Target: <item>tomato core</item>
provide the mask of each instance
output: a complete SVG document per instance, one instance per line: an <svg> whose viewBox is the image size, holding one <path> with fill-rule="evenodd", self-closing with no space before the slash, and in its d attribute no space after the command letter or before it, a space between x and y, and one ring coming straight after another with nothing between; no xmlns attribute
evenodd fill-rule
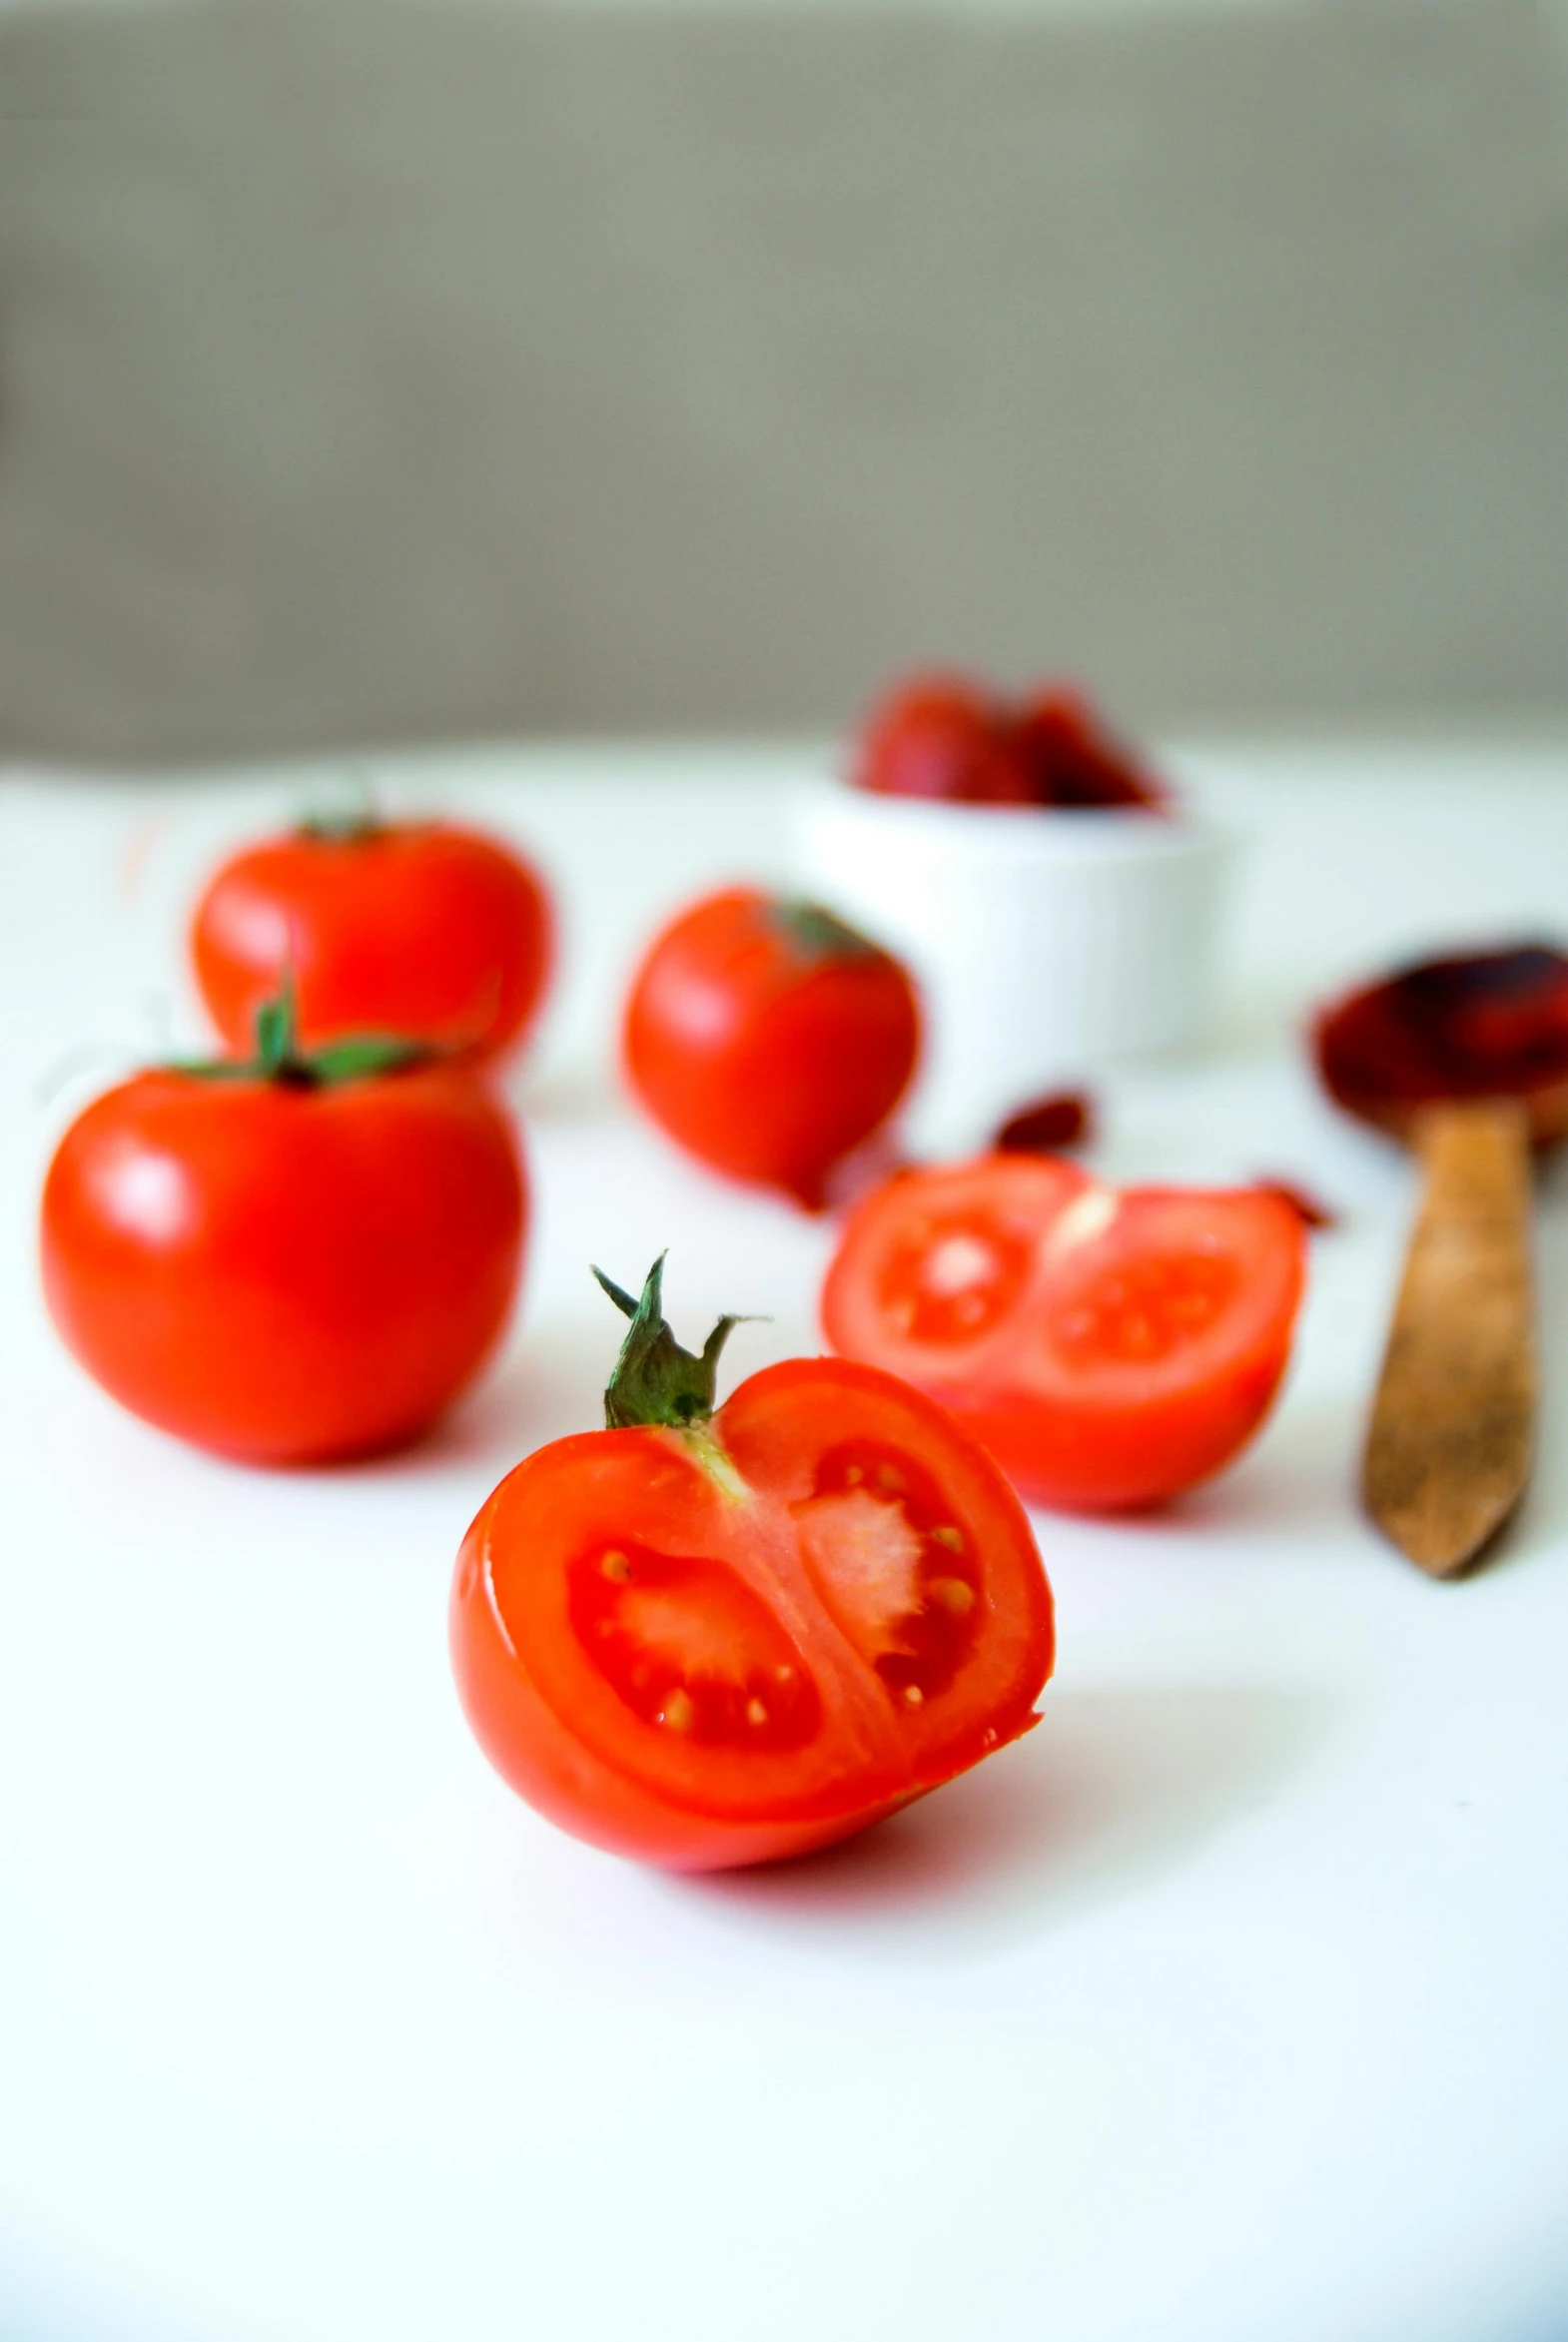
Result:
<svg viewBox="0 0 1568 2342"><path fill-rule="evenodd" d="M1009 1228L993 1214L974 1214L921 1224L890 1246L880 1285L880 1296L890 1322L909 1339L936 1342L974 1339L1013 1309L1029 1276L1033 1255L1032 1240Z"/></svg>
<svg viewBox="0 0 1568 2342"><path fill-rule="evenodd" d="M976 1559L931 1476L906 1455L865 1442L848 1442L829 1451L818 1465L814 1495L792 1507L808 1571L825 1608L895 1700L914 1708L948 1688L973 1641L981 1590Z"/></svg>

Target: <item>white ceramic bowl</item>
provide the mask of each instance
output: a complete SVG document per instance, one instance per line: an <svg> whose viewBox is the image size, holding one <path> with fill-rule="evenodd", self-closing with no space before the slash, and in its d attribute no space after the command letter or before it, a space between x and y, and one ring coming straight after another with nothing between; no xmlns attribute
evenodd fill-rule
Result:
<svg viewBox="0 0 1568 2342"><path fill-rule="evenodd" d="M927 1050L909 1121L924 1145L966 1150L980 1145L1007 1116L1047 1091L1086 1082L1121 1062L1198 1043L1210 1028L1216 997L1218 932L1232 838L1194 813L1057 810L892 798L825 782L800 795L794 810L795 861L801 890L897 953L922 985Z"/></svg>

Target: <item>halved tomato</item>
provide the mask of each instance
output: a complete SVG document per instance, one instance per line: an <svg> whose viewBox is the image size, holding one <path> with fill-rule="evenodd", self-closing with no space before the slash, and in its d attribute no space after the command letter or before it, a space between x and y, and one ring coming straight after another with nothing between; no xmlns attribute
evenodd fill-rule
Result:
<svg viewBox="0 0 1568 2342"><path fill-rule="evenodd" d="M605 1401L609 1428L556 1441L519 1464L483 1506L459 1553L449 1618L455 1674L468 1721L496 1769L528 1803L591 1844L668 1867L697 1870L775 1859L839 1840L961 1772L1029 1728L1054 1654L1050 1593L1026 1516L993 1459L928 1399L873 1368L837 1360L795 1360L760 1371L712 1412L713 1371L726 1320L699 1359L679 1349L661 1316L657 1265L639 1303L609 1287L634 1320Z"/></svg>
<svg viewBox="0 0 1568 2342"><path fill-rule="evenodd" d="M1070 1509L1128 1508L1164 1500L1220 1469L1256 1429L1280 1383L1305 1271L1300 1215L1276 1195L1253 1189L1109 1188L1061 1159L994 1156L965 1167L904 1173L864 1198L849 1219L823 1289L823 1324L836 1350L911 1380L951 1410L988 1446L1031 1500Z"/></svg>

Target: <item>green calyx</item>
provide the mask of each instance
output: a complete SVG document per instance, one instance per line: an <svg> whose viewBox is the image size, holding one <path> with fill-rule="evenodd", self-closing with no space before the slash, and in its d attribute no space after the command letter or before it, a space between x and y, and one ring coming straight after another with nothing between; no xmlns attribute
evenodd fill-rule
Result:
<svg viewBox="0 0 1568 2342"><path fill-rule="evenodd" d="M705 1424L714 1411L716 1371L720 1352L735 1324L750 1321L733 1313L719 1318L698 1355L687 1351L676 1340L662 1313L661 1285L665 1254L658 1256L648 1274L639 1299L634 1299L594 1265L590 1273L630 1322L604 1396L606 1428L654 1425L685 1429Z"/></svg>
<svg viewBox="0 0 1568 2342"><path fill-rule="evenodd" d="M386 826L374 812L318 808L298 822L296 834L319 844L338 845L358 844L379 835Z"/></svg>
<svg viewBox="0 0 1568 2342"><path fill-rule="evenodd" d="M796 899L774 899L769 905L769 914L774 923L804 957L815 960L860 959L876 956L877 947L871 940L818 904Z"/></svg>
<svg viewBox="0 0 1568 2342"><path fill-rule="evenodd" d="M255 1054L251 1059L211 1060L180 1063L175 1070L200 1079L218 1081L260 1080L295 1089L329 1088L380 1077L431 1061L437 1053L425 1044L394 1036L370 1035L349 1037L306 1053L298 1041L296 1003L292 979L286 979L282 992L257 1010L255 1025Z"/></svg>
<svg viewBox="0 0 1568 2342"><path fill-rule="evenodd" d="M371 778L365 773L356 771L346 776L336 799L317 802L296 824L297 835L324 844L355 845L377 835L387 826L378 810Z"/></svg>

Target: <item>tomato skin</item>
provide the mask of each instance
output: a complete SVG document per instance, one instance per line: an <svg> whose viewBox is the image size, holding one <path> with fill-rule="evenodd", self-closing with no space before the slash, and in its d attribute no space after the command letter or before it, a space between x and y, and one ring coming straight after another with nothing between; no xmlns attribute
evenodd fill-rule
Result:
<svg viewBox="0 0 1568 2342"><path fill-rule="evenodd" d="M1078 1512L1139 1510L1158 1505L1215 1475L1239 1452L1264 1418L1284 1372L1289 1350L1275 1348L1242 1362L1221 1386L1135 1406L1096 1409L1092 1404L1043 1406L1033 1395L978 1396L947 1386L946 1400L999 1460L1028 1500L1050 1508Z"/></svg>
<svg viewBox="0 0 1568 2342"><path fill-rule="evenodd" d="M66 1131L46 1175L41 1212L41 1263L46 1298L60 1335L87 1372L132 1412L192 1443L250 1463L295 1464L369 1453L411 1439L469 1382L502 1331L516 1288L527 1206L522 1171L510 1125L479 1081L456 1067L435 1067L314 1090L247 1076L217 1081L177 1072L146 1073L102 1096Z"/></svg>
<svg viewBox="0 0 1568 2342"><path fill-rule="evenodd" d="M541 1003L553 958L553 913L542 880L522 859L496 841L443 823L377 827L339 838L303 832L259 843L232 858L211 879L195 911L190 945L198 984L214 1024L232 1049L243 1053L251 1044L257 1010L292 974L300 1039L305 1047L367 1032L396 1035L478 1057L495 1055L523 1035Z"/></svg>
<svg viewBox="0 0 1568 2342"><path fill-rule="evenodd" d="M874 1369L829 1359L773 1366L743 1383L704 1435L648 1427L580 1434L537 1451L502 1481L473 1521L458 1555L449 1608L450 1651L460 1702L482 1749L511 1788L559 1827L608 1852L671 1869L705 1870L778 1860L836 1842L878 1821L1028 1730L1054 1655L1050 1593L1025 1515L992 1460L932 1403ZM762 1597L821 1692L822 1723L806 1745L755 1758L749 1751L689 1749L626 1713L573 1638L563 1588L577 1552L641 1536L674 1550L720 1555ZM924 1452L957 1519L984 1544L988 1586L985 1632L948 1699L903 1709L814 1599L794 1524L814 1460L851 1418Z"/></svg>
<svg viewBox="0 0 1568 2342"><path fill-rule="evenodd" d="M910 1083L920 1048L919 1010L911 979L892 956L852 938L850 949L811 951L792 938L783 909L753 889L732 889L703 900L678 917L657 937L633 981L625 1017L623 1052L628 1083L647 1110L668 1134L698 1160L736 1179L779 1187L811 1206L820 1203L825 1174L884 1122Z"/></svg>
<svg viewBox="0 0 1568 2342"><path fill-rule="evenodd" d="M913 1173L867 1197L848 1220L822 1290L822 1321L834 1348L904 1374L949 1408L984 1442L1031 1502L1069 1510L1132 1510L1168 1500L1223 1468L1257 1429L1283 1378L1304 1278L1305 1241L1299 1215L1279 1197L1257 1190L1104 1189L1062 1161L997 1156L962 1168ZM955 1236L1008 1252L1012 1265L989 1315L969 1338L953 1323L905 1323L931 1247ZM1148 1312L1160 1313L1162 1279L1173 1280L1174 1309L1196 1308L1200 1325L1153 1356L1104 1349L1075 1357L1074 1344L1099 1309L1158 1351ZM1154 1300L1138 1298L1139 1278L1150 1279Z"/></svg>

